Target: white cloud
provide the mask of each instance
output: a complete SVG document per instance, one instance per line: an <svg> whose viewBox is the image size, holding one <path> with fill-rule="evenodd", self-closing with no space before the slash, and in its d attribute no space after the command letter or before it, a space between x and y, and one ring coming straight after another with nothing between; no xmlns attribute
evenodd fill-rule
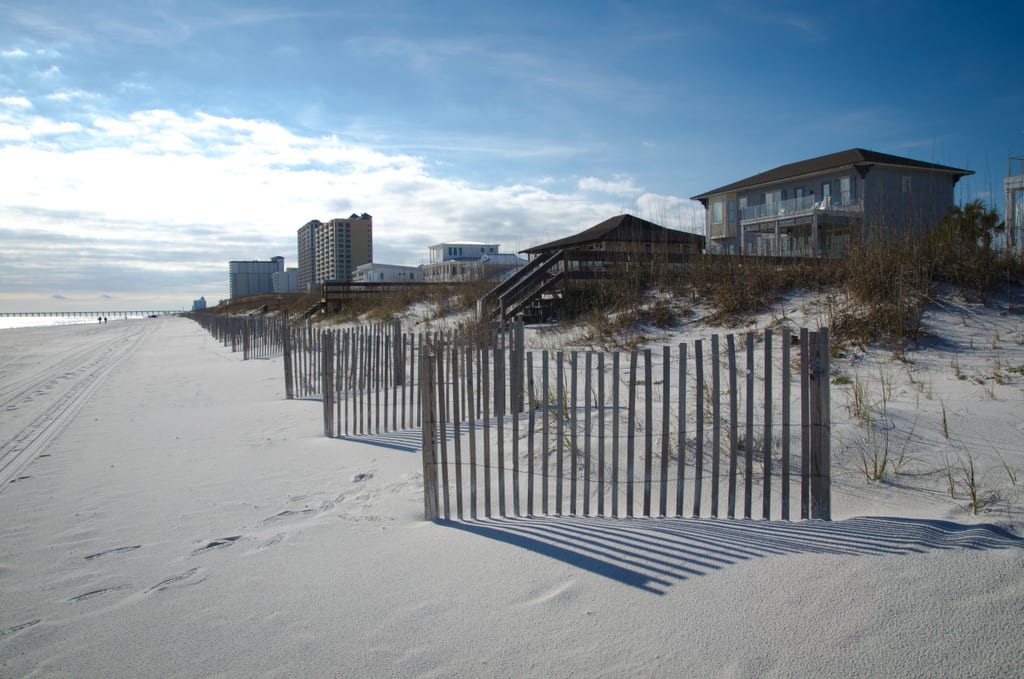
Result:
<svg viewBox="0 0 1024 679"><path fill-rule="evenodd" d="M9 116L0 115L0 140L16 142L26 142L32 140L42 141L55 135L71 134L79 131L81 127L78 123L72 122L55 121L38 116L17 119Z"/></svg>
<svg viewBox="0 0 1024 679"><path fill-rule="evenodd" d="M0 51L0 56L7 58L18 58L27 57L28 53L20 49L17 48L13 49Z"/></svg>
<svg viewBox="0 0 1024 679"><path fill-rule="evenodd" d="M582 191L592 191L621 196L632 196L641 193L642 189L636 186L631 178L627 177L615 177L610 180L606 180L594 177L583 177L578 182L578 188Z"/></svg>
<svg viewBox="0 0 1024 679"><path fill-rule="evenodd" d="M0 98L0 104L6 107L10 108L25 109L32 108L32 102L23 96L8 96Z"/></svg>

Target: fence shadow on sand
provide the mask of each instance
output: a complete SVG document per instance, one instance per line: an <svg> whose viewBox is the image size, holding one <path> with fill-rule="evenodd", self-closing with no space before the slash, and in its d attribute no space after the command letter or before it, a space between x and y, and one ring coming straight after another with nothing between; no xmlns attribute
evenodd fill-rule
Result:
<svg viewBox="0 0 1024 679"><path fill-rule="evenodd" d="M901 555L952 549L1021 549L1024 556L1024 540L992 524L966 525L946 521L884 517L859 517L841 521L784 522L690 518L657 518L623 519L571 516L547 516L515 518L493 518L471 521L437 521L441 525L522 548L651 593L664 594L672 584L758 558L784 554Z"/></svg>

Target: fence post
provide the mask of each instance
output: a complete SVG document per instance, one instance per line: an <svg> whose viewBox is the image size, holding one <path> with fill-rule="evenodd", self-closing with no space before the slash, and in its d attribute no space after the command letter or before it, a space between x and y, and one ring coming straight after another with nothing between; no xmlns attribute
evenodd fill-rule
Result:
<svg viewBox="0 0 1024 679"><path fill-rule="evenodd" d="M735 335L731 333L726 337L727 343L727 354L729 378L729 406L730 410L729 431L729 458L727 512L727 518L735 518L738 469L738 400L737 379Z"/></svg>
<svg viewBox="0 0 1024 679"><path fill-rule="evenodd" d="M683 516L686 446L686 379L687 347L686 343L680 343L678 349L679 356L678 381L678 443L676 499L676 507L675 512L676 516Z"/></svg>
<svg viewBox="0 0 1024 679"><path fill-rule="evenodd" d="M334 352L333 333L329 331L324 331L321 336L321 380L323 415L324 435L328 437L333 436L334 369Z"/></svg>
<svg viewBox="0 0 1024 679"><path fill-rule="evenodd" d="M811 519L831 520L830 483L830 352L828 331L825 327L812 334L811 347L813 352L812 367L810 377L811 463Z"/></svg>
<svg viewBox="0 0 1024 679"><path fill-rule="evenodd" d="M694 477L694 494L692 515L700 518L701 512L703 478L704 432L704 364L702 340L698 339L694 341L695 367L696 401L695 436Z"/></svg>
<svg viewBox="0 0 1024 679"><path fill-rule="evenodd" d="M433 393L434 385L434 364L432 356L421 354L419 378L422 430L422 455L424 494L424 515L426 520L433 521L437 520L439 516L439 508L436 466L436 452L435 448L436 436L436 416Z"/></svg>
<svg viewBox="0 0 1024 679"><path fill-rule="evenodd" d="M287 318L286 316L282 321L282 333L283 355L286 400L294 399L292 354L291 333Z"/></svg>
<svg viewBox="0 0 1024 679"><path fill-rule="evenodd" d="M810 359L811 355L810 346L810 334L807 328L800 328L800 376L801 432L801 519L808 519L810 515L810 430L809 407L810 398L809 389Z"/></svg>
<svg viewBox="0 0 1024 679"><path fill-rule="evenodd" d="M782 461L781 486L782 520L786 521L790 520L790 443L791 427L790 418L791 376L790 353L791 337L790 330L787 326L782 332L781 344L782 348L782 377L781 381L782 393L781 412L782 424Z"/></svg>
<svg viewBox="0 0 1024 679"><path fill-rule="evenodd" d="M773 396L772 385L772 332L770 328L765 330L763 335L764 347L764 398L763 449L762 456L764 483L763 481L762 519L770 520L772 475L772 400Z"/></svg>
<svg viewBox="0 0 1024 679"><path fill-rule="evenodd" d="M721 391L719 335L715 334L711 338L712 384L712 401L711 405L712 411L712 433L711 508L711 517L717 518L719 514L720 484L721 430L721 420L720 416L721 408Z"/></svg>

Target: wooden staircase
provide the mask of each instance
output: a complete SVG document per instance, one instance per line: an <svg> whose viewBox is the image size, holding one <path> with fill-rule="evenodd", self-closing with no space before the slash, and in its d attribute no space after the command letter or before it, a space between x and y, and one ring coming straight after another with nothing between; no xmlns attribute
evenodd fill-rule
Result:
<svg viewBox="0 0 1024 679"><path fill-rule="evenodd" d="M552 306L563 297L564 292L565 270L562 266L564 250L560 250L532 260L529 264L488 292L477 302L477 315L480 320L495 320L502 322L521 314L526 322L535 322L545 320L550 314Z"/></svg>

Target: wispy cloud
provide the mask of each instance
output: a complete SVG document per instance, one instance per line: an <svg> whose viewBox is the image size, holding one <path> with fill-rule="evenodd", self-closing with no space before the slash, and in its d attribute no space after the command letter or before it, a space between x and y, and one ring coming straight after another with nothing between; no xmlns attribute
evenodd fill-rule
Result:
<svg viewBox="0 0 1024 679"><path fill-rule="evenodd" d="M610 180L606 180L593 177L583 177L578 182L578 188L582 191L592 191L621 196L632 196L642 194L642 190L634 184L631 178L625 177L617 177Z"/></svg>
<svg viewBox="0 0 1024 679"><path fill-rule="evenodd" d="M54 101L69 102L78 99L99 99L100 95L82 90L78 89L64 89L45 95L46 99Z"/></svg>

